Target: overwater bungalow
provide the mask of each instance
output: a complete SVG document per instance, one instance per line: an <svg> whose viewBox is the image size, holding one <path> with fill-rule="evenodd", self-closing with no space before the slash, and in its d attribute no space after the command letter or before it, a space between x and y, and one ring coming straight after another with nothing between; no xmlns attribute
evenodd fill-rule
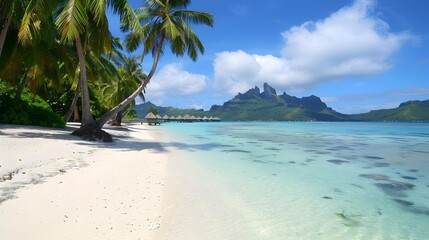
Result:
<svg viewBox="0 0 429 240"><path fill-rule="evenodd" d="M148 113L145 117L146 122L150 125L158 125L156 124L160 125L160 123L157 119L157 115L156 117L153 113L149 112L151 113Z"/></svg>
<svg viewBox="0 0 429 240"><path fill-rule="evenodd" d="M192 121L190 115L187 114L183 116L183 121L187 122L191 122Z"/></svg>

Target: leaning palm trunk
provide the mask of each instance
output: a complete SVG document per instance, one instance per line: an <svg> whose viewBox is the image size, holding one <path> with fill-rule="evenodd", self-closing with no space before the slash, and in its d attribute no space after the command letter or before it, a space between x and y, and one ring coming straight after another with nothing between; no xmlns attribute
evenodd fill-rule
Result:
<svg viewBox="0 0 429 240"><path fill-rule="evenodd" d="M93 124L94 122L90 109L90 101L88 87L88 82L86 72L86 67L85 60L82 48L81 40L79 36L75 39L76 43L76 48L77 50L80 67L80 76L82 95L82 119L81 126L89 126Z"/></svg>
<svg viewBox="0 0 429 240"><path fill-rule="evenodd" d="M98 129L101 129L107 121L111 119L118 113L131 103L146 87L150 80L153 76L156 70L164 39L161 39L160 42L159 46L155 55L154 61L151 69L147 77L142 83L137 90L133 92L130 96L102 116L96 121L95 122L94 127Z"/></svg>
<svg viewBox="0 0 429 240"><path fill-rule="evenodd" d="M76 87L74 96L70 107L66 114L63 116L63 120L66 122L68 122L75 109L79 95L80 90L81 86L81 82L80 77Z"/></svg>
<svg viewBox="0 0 429 240"><path fill-rule="evenodd" d="M8 17L7 19L4 26L1 31L0 36L0 56L1 56L4 44L8 30L10 24L10 20Z"/></svg>

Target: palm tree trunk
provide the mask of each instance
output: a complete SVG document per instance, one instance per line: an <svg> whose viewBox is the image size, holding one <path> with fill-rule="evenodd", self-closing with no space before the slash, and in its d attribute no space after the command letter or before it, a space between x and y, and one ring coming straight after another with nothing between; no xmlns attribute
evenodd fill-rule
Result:
<svg viewBox="0 0 429 240"><path fill-rule="evenodd" d="M115 122L117 126L121 126L123 115L124 117L122 110L120 111L116 114Z"/></svg>
<svg viewBox="0 0 429 240"><path fill-rule="evenodd" d="M74 107L73 114L74 112L73 117L73 122L80 122L79 110L76 104Z"/></svg>
<svg viewBox="0 0 429 240"><path fill-rule="evenodd" d="M68 122L72 114L73 113L76 106L79 95L79 94L81 87L81 80L79 76L79 80L75 90L75 93L70 107L66 114L65 114L63 118L65 122Z"/></svg>
<svg viewBox="0 0 429 240"><path fill-rule="evenodd" d="M8 17L4 26L1 31L0 36L0 57L2 53L2 51L6 37L10 23L10 19Z"/></svg>
<svg viewBox="0 0 429 240"><path fill-rule="evenodd" d="M82 116L81 127L91 125L95 122L94 121L90 108L90 101L88 88L88 84L86 71L85 60L82 48L81 40L79 36L76 39L76 48L77 50L80 67L80 77L82 94L81 98L82 102Z"/></svg>
<svg viewBox="0 0 429 240"><path fill-rule="evenodd" d="M102 116L95 123L95 127L99 129L101 129L107 121L115 116L118 112L122 110L132 102L145 88L148 83L149 83L155 72L158 64L160 54L164 40L164 38L162 38L158 47L151 70L146 78L135 92L134 92L127 98Z"/></svg>
<svg viewBox="0 0 429 240"><path fill-rule="evenodd" d="M15 96L15 100L19 100L21 97L22 93L26 86L29 80L29 77L28 79L27 74L25 74L24 78L18 88Z"/></svg>

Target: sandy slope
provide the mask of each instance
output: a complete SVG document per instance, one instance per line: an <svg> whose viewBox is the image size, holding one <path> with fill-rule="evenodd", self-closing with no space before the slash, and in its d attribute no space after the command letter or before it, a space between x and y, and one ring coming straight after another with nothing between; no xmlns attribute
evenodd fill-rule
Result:
<svg viewBox="0 0 429 240"><path fill-rule="evenodd" d="M161 201L165 186L166 167L167 159L174 158L174 153L166 150L160 142L164 133L153 127L137 125L130 125L127 130L106 129L114 136L115 143L89 143L69 135L74 126L69 125L67 129L52 129L37 127L6 125L0 125L0 178L12 176L11 180L0 180L0 239L150 239L162 224L161 219Z"/></svg>

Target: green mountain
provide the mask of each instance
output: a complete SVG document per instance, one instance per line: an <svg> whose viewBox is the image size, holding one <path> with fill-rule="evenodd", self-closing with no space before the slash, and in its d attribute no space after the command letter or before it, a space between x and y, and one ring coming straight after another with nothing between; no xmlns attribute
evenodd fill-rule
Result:
<svg viewBox="0 0 429 240"><path fill-rule="evenodd" d="M400 104L398 108L390 109L374 110L367 113L349 115L349 119L353 121L385 121L414 122L429 122L429 100L424 101L408 101Z"/></svg>
<svg viewBox="0 0 429 240"><path fill-rule="evenodd" d="M226 121L414 121L425 121L429 122L429 100L423 101L410 101L403 103L397 108L392 109L376 110L367 113L347 115L337 112L325 104L319 97L312 95L313 96L299 98L285 94L277 95L276 90L265 83L262 91L256 86L244 93L240 93L230 100L221 105L213 105L209 111L190 109L181 109L170 107L164 107L156 106L160 115L176 116L188 114L198 117L218 117ZM136 111L139 118L144 118L148 112L149 108L156 105L148 101L147 103L135 106Z"/></svg>
<svg viewBox="0 0 429 240"><path fill-rule="evenodd" d="M243 94L240 93L233 98L222 105L215 105L211 107L210 112L222 119L229 120L260 121L343 121L348 120L346 115L337 112L330 108L317 97L312 95L308 97L298 98L284 93L278 97L274 88L265 83L262 93L258 87L249 90Z"/></svg>

